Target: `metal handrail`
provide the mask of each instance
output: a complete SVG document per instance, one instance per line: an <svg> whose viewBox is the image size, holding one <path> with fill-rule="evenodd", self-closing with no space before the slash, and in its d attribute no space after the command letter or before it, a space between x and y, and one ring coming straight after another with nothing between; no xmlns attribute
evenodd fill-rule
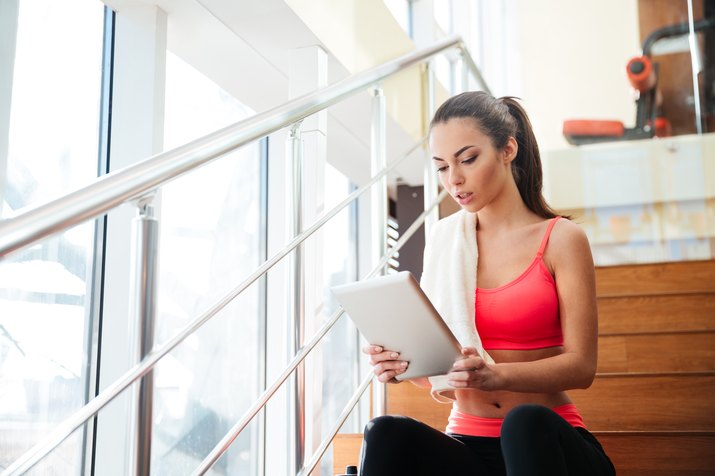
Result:
<svg viewBox="0 0 715 476"><path fill-rule="evenodd" d="M91 184L55 200L21 211L15 216L0 222L0 258L51 235L98 216L126 202L136 200L142 201L163 184L236 148L297 122L346 98L404 69L427 60L437 54L452 48L459 48L476 78L483 81L460 37L451 37L423 50L408 54L384 64L260 114L256 115L177 148L157 155L131 166L97 179ZM330 211L322 215L313 225L291 241L279 252L260 266L245 280L163 345L152 350L137 364L131 368L7 468L2 474L17 474L28 470L130 385L149 373L158 361L209 320L249 286L345 207L394 169L416 149L424 143L424 138L400 159L379 173L368 183L354 192ZM286 370L284 380L306 356L340 316L341 312L331 319L331 324L294 358L295 366ZM400 249L396 246L383 259L380 266L384 267L391 254ZM209 468L229 446L225 446L210 464ZM423 221L428 212L436 205L437 201L421 215ZM414 228L409 237L420 224L412 223ZM265 405L264 401L256 412Z"/></svg>
<svg viewBox="0 0 715 476"><path fill-rule="evenodd" d="M327 436L321 443L319 447L306 465L301 470L297 476L307 476L311 474L322 458L325 452L356 405L372 381L375 376L368 374L346 404L343 410L337 419L335 424Z"/></svg>
<svg viewBox="0 0 715 476"><path fill-rule="evenodd" d="M331 430L321 443L309 461L302 469L297 476L306 476L310 474L321 459L323 455L334 438L366 389L367 385L364 380L346 405L343 411L338 417ZM447 196L448 192L444 189L438 196L433 204L421 213L413 222L390 250L385 254L385 262L379 264L383 265L406 243L425 221L430 212ZM368 375L370 378L365 381L370 382L374 376ZM364 279L374 276L375 273L372 273Z"/></svg>
<svg viewBox="0 0 715 476"><path fill-rule="evenodd" d="M290 375L334 325L345 311L339 306L330 318L314 335L311 339L295 356L281 374L270 387L266 389L233 427L226 434L202 462L193 474L196 475L205 474L218 460L225 452L240 433L263 407ZM423 223L429 212L439 204L447 195L447 191L443 190L434 203L419 215L400 237L393 247L389 249L386 253L374 267L363 279L368 279L377 275L394 255L407 242Z"/></svg>
<svg viewBox="0 0 715 476"><path fill-rule="evenodd" d="M170 340L154 349L140 362L131 368L76 412L65 420L45 438L39 442L3 471L2 476L9 474L20 474L32 467L83 424L91 418L129 386L152 370L156 363L221 310L246 289L327 222L364 193L373 185L393 170L426 142L425 137L409 149L404 155L374 177L367 183L353 192L332 209L322 215L313 224L260 266L240 284L225 295L211 307L194 320L189 323Z"/></svg>
<svg viewBox="0 0 715 476"><path fill-rule="evenodd" d="M56 199L28 209L13 217L0 221L0 259L9 253L30 245L44 238L101 215L123 203L142 198L165 183L234 149L265 136L301 120L367 88L402 70L420 63L448 49L458 48L468 57L468 51L460 37L452 36L424 49L407 54L379 66L375 67L251 117L174 149L156 155L119 171L113 172L99 178L89 185ZM477 77L482 78L472 60L468 62L470 69L474 66Z"/></svg>

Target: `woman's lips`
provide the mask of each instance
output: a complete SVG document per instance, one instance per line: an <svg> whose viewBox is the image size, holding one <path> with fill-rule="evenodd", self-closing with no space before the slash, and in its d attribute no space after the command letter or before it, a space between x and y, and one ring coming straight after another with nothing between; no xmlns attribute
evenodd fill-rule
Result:
<svg viewBox="0 0 715 476"><path fill-rule="evenodd" d="M455 197L461 206L468 204L471 201L473 197L473 193L469 192L460 192L462 193L455 194Z"/></svg>

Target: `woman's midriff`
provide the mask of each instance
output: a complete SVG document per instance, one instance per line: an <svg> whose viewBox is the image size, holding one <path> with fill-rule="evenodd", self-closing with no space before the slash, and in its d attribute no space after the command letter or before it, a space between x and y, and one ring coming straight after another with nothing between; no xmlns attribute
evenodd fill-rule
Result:
<svg viewBox="0 0 715 476"><path fill-rule="evenodd" d="M503 418L513 408L521 404L530 403L539 404L551 408L571 403L570 399L565 392L545 393L527 393L503 391L482 391L474 389L455 391L456 407L460 412L487 418ZM529 362L543 359L561 354L563 350L562 346L542 349L524 351L520 350L489 350L488 352L496 363Z"/></svg>

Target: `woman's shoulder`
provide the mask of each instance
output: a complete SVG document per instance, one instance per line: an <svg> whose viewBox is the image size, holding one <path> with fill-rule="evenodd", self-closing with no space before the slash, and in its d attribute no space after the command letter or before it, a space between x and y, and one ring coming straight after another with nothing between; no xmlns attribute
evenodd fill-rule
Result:
<svg viewBox="0 0 715 476"><path fill-rule="evenodd" d="M587 236L582 226L570 219L571 218L561 217L557 219L552 231L552 238L569 241L576 240L576 241L583 240L587 240Z"/></svg>
<svg viewBox="0 0 715 476"><path fill-rule="evenodd" d="M549 238L549 245L546 252L551 251L551 256L556 259L560 258L571 259L575 256L584 256L585 253L590 257L591 253L590 246L586 232L579 224L569 219L561 218L555 223Z"/></svg>

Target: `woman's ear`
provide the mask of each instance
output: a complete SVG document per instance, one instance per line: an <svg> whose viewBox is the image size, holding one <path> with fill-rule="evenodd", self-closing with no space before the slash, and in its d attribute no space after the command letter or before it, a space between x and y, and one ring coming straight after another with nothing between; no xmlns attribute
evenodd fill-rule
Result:
<svg viewBox="0 0 715 476"><path fill-rule="evenodd" d="M514 137L509 137L506 144L503 149L504 155L503 159L506 164L510 163L516 158L518 151L518 143Z"/></svg>

